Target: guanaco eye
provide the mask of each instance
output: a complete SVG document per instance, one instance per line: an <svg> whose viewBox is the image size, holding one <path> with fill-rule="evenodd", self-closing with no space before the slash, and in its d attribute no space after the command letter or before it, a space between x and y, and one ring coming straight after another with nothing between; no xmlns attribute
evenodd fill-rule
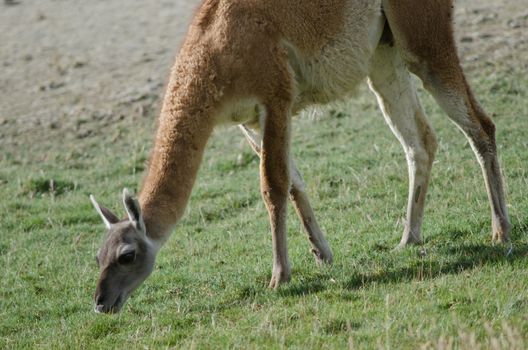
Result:
<svg viewBox="0 0 528 350"><path fill-rule="evenodd" d="M118 260L119 264L124 265L126 265L132 263L135 259L136 255L134 251L130 252L128 252L123 254L119 256Z"/></svg>

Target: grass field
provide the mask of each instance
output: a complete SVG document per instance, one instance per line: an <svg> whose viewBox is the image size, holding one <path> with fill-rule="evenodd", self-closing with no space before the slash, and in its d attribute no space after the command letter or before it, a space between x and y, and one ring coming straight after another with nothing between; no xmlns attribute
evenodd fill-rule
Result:
<svg viewBox="0 0 528 350"><path fill-rule="evenodd" d="M299 222L291 209L288 233L294 280L277 291L267 290L271 266L271 245L266 211L258 190L258 161L235 129L218 130L210 143L186 217L161 252L153 276L136 292L120 315L97 315L92 312L92 294L98 272L94 258L104 228L88 200L88 193L96 193L101 201L121 213L119 194L123 187L137 188L149 150L153 126L124 121L107 136L77 141L42 140L21 148L7 147L0 159L1 219L0 264L3 276L0 292L0 348L157 347L208 348L228 347L239 348L271 347L312 348L435 348L498 348L521 349L528 345L528 175L527 101L528 83L526 76L491 67L472 79L483 104L496 118L499 148L507 185L509 208L513 224L513 254L505 256L506 248L490 244L490 215L481 173L467 142L426 94L422 100L439 137L440 148L434 168L423 230L425 247L393 251L402 233L407 190L407 171L401 147L386 127L371 95L363 90L357 100L328 109L317 118L303 116L294 124L294 153L305 178L313 204L335 254L335 264L327 269L315 266Z"/></svg>
<svg viewBox="0 0 528 350"><path fill-rule="evenodd" d="M177 41L169 33L184 33L180 12L191 13L192 1L117 1L100 2L40 0L39 6L23 0L0 10L0 87L0 349L31 348L164 348L421 349L526 349L528 345L528 91L526 30L528 18L521 0L508 0L497 4L484 0L459 1L457 17L463 62L477 96L496 123L499 154L503 168L512 223L513 253L491 243L490 211L481 172L467 141L427 94L422 93L423 105L438 135L439 147L428 196L423 227L424 246L393 251L402 234L407 196L407 167L401 146L385 124L373 97L364 86L355 100L324 109L316 116L307 113L294 122L293 154L306 181L311 202L335 255L333 267L316 267L299 220L290 206L288 231L290 258L293 266L293 281L274 292L267 287L271 275L272 257L268 215L259 194L258 161L236 128L217 129L209 144L187 213L158 257L154 273L132 297L119 315L98 315L93 312L93 294L98 274L95 255L105 229L87 196L95 194L99 202L124 215L120 195L124 186L137 191L151 147L163 79Z"/></svg>

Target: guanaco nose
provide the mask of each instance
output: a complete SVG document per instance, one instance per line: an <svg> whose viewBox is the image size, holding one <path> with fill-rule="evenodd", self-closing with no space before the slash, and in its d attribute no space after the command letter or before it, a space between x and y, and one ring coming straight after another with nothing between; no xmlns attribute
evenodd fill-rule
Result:
<svg viewBox="0 0 528 350"><path fill-rule="evenodd" d="M99 294L95 296L95 306L94 311L97 313L101 313L106 312L104 302L103 304L104 298L102 295Z"/></svg>

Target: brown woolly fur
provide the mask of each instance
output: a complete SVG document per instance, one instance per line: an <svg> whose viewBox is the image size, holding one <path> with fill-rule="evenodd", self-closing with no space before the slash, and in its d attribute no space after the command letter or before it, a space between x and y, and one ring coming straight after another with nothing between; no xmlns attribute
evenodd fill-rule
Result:
<svg viewBox="0 0 528 350"><path fill-rule="evenodd" d="M437 143L419 100L410 72L416 74L446 113L463 131L471 142L482 169L492 212L492 238L501 242L508 242L510 228L495 140L495 127L476 100L461 69L453 35L453 2L448 0L205 0L196 14L172 70L160 118L150 164L139 195L139 204L125 191L124 204L130 219L116 224L114 215L91 200L109 229L108 238L100 252L101 274L96 300L96 310L106 312L118 310L133 290L150 274L157 253L185 211L208 139L215 126L224 123L241 124L241 129L260 159L261 193L269 213L272 234L273 266L270 287L275 288L289 280L291 275L286 236L287 201L289 196L302 222L318 263L332 263L333 256L307 197L302 179L290 154L290 133L291 117L307 106L326 103L349 97L366 77L376 96L387 123L405 150L409 171L409 191L406 222L400 246L422 242L421 229L426 195ZM134 258L125 274L115 266ZM129 281L116 285L113 281Z"/></svg>

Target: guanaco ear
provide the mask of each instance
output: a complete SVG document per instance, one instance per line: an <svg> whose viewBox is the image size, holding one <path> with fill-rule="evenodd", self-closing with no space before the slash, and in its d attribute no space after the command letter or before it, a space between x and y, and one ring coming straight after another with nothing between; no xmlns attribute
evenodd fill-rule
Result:
<svg viewBox="0 0 528 350"><path fill-rule="evenodd" d="M136 228L138 230L144 233L146 233L145 225L143 219L140 206L137 200L135 199L127 188L124 188L123 193L123 203L129 218Z"/></svg>
<svg viewBox="0 0 528 350"><path fill-rule="evenodd" d="M111 212L110 210L104 207L99 205L93 195L90 195L90 199L94 207L100 216L104 223L107 229L110 229L111 225L116 223L120 221L119 220L116 215Z"/></svg>

